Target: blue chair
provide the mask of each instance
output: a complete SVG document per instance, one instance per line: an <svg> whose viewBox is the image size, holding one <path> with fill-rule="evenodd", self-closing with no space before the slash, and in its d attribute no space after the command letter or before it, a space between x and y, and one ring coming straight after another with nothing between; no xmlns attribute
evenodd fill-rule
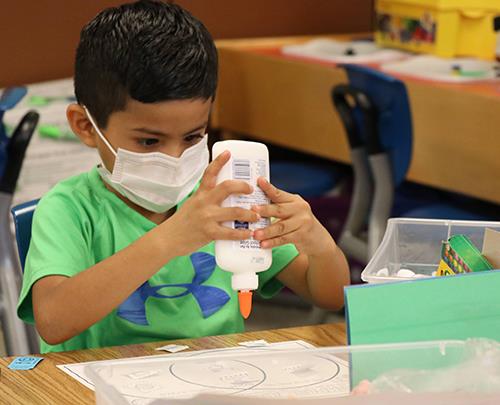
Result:
<svg viewBox="0 0 500 405"><path fill-rule="evenodd" d="M342 65L348 75L349 83L336 86L332 89L332 99L347 133L354 172L354 192L349 214L339 244L349 256L366 262L372 256L382 239L389 216L397 216L419 218L443 218L467 220L484 220L485 218L450 204L443 203L430 192L424 197L415 198L407 193L403 184L411 161L413 132L410 106L406 88L402 81L371 68L358 65ZM368 222L368 238L362 237Z"/></svg>
<svg viewBox="0 0 500 405"><path fill-rule="evenodd" d="M17 249L22 272L24 273L25 262L30 243L31 237L33 215L39 200L37 199L17 205L11 208L11 214L14 222L16 235ZM26 343L29 349L26 353L35 353L39 352L39 337L35 328L31 325L25 325ZM20 319L19 322L23 322Z"/></svg>
<svg viewBox="0 0 500 405"><path fill-rule="evenodd" d="M7 89L0 94L0 256L2 260L2 265L0 277L0 309L1 327L4 337L6 350L8 355L18 355L36 352L38 347L33 328L26 325L17 317L16 310L22 275L16 257L9 218L9 211L12 204L13 195L21 169L25 153L39 120L39 114L34 111L30 111L25 114L9 137L3 121L4 112L14 107L26 93L26 88L21 87Z"/></svg>
<svg viewBox="0 0 500 405"><path fill-rule="evenodd" d="M15 226L16 234L17 247L20 261L23 272L24 272L26 257L28 251L31 238L31 234L33 215L39 200L38 199L20 204L12 208L11 211Z"/></svg>

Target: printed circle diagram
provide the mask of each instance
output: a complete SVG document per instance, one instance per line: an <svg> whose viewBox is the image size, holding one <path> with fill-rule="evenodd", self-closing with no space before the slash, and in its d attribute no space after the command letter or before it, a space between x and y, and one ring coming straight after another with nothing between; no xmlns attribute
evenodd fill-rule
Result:
<svg viewBox="0 0 500 405"><path fill-rule="evenodd" d="M334 360L320 356L303 356L299 355L292 357L286 356L273 358L270 362L267 358L257 356L246 361L227 359L215 360L213 359L195 362L176 362L170 366L171 374L184 382L202 387L226 390L280 390L293 389L320 384L333 379L340 373L340 367ZM195 374L197 378L193 378Z"/></svg>
<svg viewBox="0 0 500 405"><path fill-rule="evenodd" d="M266 378L265 372L257 366L245 361L228 359L224 360L200 360L196 363L192 362L179 362L173 363L170 367L171 374L184 382L198 386L215 389L230 390L246 390L254 387L264 382ZM193 378L194 374L198 377Z"/></svg>

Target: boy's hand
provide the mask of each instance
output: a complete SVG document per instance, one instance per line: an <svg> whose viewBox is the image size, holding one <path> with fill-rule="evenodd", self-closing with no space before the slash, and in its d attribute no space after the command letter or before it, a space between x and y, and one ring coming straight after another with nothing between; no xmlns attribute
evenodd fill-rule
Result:
<svg viewBox="0 0 500 405"><path fill-rule="evenodd" d="M254 232L254 238L261 241L261 247L266 248L271 248L289 243L293 243L301 253L309 255L314 255L323 253L335 247L335 243L329 233L314 216L308 203L302 197L278 189L263 178L258 178L258 185L267 196L271 200L272 204L259 206L253 206L252 209L263 217L275 217L277 220L267 227Z"/></svg>
<svg viewBox="0 0 500 405"><path fill-rule="evenodd" d="M251 194L254 190L249 184L243 181L228 180L216 185L217 175L230 158L230 154L227 150L210 163L203 176L199 188L194 195L190 197L176 213L164 223L168 228L169 237L173 238L177 246L176 254L181 255L189 254L212 241L217 240L243 240L252 237L252 230L236 230L225 227L221 223L227 221L257 222L261 216L253 211L237 207L221 207L222 202L232 194Z"/></svg>

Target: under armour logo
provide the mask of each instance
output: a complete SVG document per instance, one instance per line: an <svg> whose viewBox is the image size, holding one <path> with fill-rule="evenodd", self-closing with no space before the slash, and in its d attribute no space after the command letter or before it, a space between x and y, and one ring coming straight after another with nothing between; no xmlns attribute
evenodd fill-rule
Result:
<svg viewBox="0 0 500 405"><path fill-rule="evenodd" d="M224 290L216 287L200 285L204 282L209 279L215 269L215 259L213 255L203 252L196 252L191 255L190 259L194 269L195 274L191 283L173 284L167 284L152 286L147 281L142 285L133 293L118 307L117 312L118 316L135 324L142 325L149 325L146 316L146 302L149 297L172 299L183 297L192 294L200 308L204 318L208 317L219 310L229 301L230 297ZM185 291L175 295L167 295L157 292L170 287L185 288Z"/></svg>

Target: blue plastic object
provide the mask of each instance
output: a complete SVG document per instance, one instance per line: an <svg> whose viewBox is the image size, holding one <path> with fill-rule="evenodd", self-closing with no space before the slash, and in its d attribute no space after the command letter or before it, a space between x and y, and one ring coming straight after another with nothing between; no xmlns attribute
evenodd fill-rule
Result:
<svg viewBox="0 0 500 405"><path fill-rule="evenodd" d="M365 93L376 107L377 111L377 125L378 139L382 148L389 154L392 167L395 187L404 181L411 161L412 151L412 128L411 111L405 85L400 80L365 66L347 64L342 66L346 71L351 86ZM355 114L354 119L359 120L360 116Z"/></svg>
<svg viewBox="0 0 500 405"><path fill-rule="evenodd" d="M308 163L281 161L271 162L271 182L278 188L288 192L301 195L304 198L318 197L323 195L334 188L337 182L337 173L331 166Z"/></svg>
<svg viewBox="0 0 500 405"><path fill-rule="evenodd" d="M0 97L0 112L4 113L3 112L7 110L11 109L26 95L27 91L26 87L22 86L17 87L11 87L5 89Z"/></svg>
<svg viewBox="0 0 500 405"><path fill-rule="evenodd" d="M6 88L0 96L0 178L2 178L4 173L5 168L7 161L7 148L9 141L3 121L4 112L11 109L27 94L27 89L24 87L13 87L11 88Z"/></svg>
<svg viewBox="0 0 500 405"><path fill-rule="evenodd" d="M16 233L16 238L20 261L22 270L24 271L26 257L30 243L32 226L33 215L39 200L37 199L14 206L11 211L14 221Z"/></svg>

